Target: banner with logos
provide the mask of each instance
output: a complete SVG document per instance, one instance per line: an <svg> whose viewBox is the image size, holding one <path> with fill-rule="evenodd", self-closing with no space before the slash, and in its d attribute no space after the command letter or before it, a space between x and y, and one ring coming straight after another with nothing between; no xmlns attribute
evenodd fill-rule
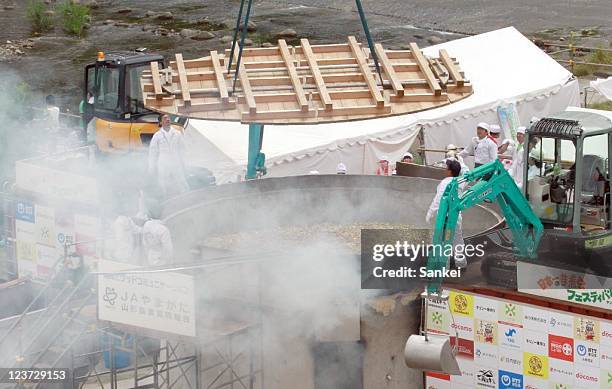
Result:
<svg viewBox="0 0 612 389"><path fill-rule="evenodd" d="M481 295L450 290L448 303L438 301L429 308L426 322L429 332L450 336L451 344L458 347L457 359L463 375L458 376L427 372L426 389L466 389L470 388L511 389L590 389L601 388L612 389L612 321L579 315Z"/></svg>

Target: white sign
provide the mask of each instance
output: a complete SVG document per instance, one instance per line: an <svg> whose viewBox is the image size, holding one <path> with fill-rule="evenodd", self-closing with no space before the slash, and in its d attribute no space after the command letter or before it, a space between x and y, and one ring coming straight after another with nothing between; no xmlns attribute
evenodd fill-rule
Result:
<svg viewBox="0 0 612 389"><path fill-rule="evenodd" d="M196 336L194 294L194 281L192 276L178 273L159 272L157 273L137 273L102 275L98 276L98 319L187 336ZM107 261L99 261L99 272L118 272L137 269L132 265Z"/></svg>

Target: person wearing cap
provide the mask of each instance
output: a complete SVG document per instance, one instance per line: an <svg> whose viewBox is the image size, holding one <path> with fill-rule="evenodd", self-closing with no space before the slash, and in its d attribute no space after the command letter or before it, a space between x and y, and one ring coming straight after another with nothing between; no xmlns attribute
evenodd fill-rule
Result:
<svg viewBox="0 0 612 389"><path fill-rule="evenodd" d="M378 166L376 171L376 175L380 175L387 176L391 175L392 169L390 169L388 157L384 156L383 156L379 158Z"/></svg>
<svg viewBox="0 0 612 389"><path fill-rule="evenodd" d="M447 177L442 180L437 186L436 193L430 205L426 215L426 222L435 224L435 219L437 215L442 197L447 187L455 177L458 177L461 173L461 167L459 162L452 159L448 159L445 164L446 166L446 173ZM464 244L462 230L462 218L460 213L459 215L455 229L455 235L453 243L454 248ZM461 260L454 258L455 266L459 268L463 268L467 266L467 262L465 259ZM459 192L461 192L463 188L459 187ZM449 263L447 263L448 268Z"/></svg>
<svg viewBox="0 0 612 389"><path fill-rule="evenodd" d="M406 163L413 163L414 158L413 157L412 153L408 152L406 152L403 156L401 162Z"/></svg>
<svg viewBox="0 0 612 389"><path fill-rule="evenodd" d="M337 165L336 170L336 174L342 175L346 175L347 173L347 169L346 165L341 162Z"/></svg>
<svg viewBox="0 0 612 389"><path fill-rule="evenodd" d="M460 157L473 156L475 161L475 168L494 161L497 157L497 145L489 136L489 124L482 122L477 125L477 136L473 138L470 144L458 154Z"/></svg>
<svg viewBox="0 0 612 389"><path fill-rule="evenodd" d="M526 127L522 126L518 127L516 131L517 137L516 147L513 148L512 155L512 163L510 168L509 173L512 177L519 188L523 187L522 186L523 175L524 161L524 146Z"/></svg>
<svg viewBox="0 0 612 389"><path fill-rule="evenodd" d="M540 151L533 148L529 153L528 164L529 167L527 173L527 180L529 181L540 174L541 170L542 162L541 164L542 159Z"/></svg>
<svg viewBox="0 0 612 389"><path fill-rule="evenodd" d="M498 125L494 124L490 124L489 129L489 138L494 142L497 144L499 143L499 139L501 134L501 127Z"/></svg>

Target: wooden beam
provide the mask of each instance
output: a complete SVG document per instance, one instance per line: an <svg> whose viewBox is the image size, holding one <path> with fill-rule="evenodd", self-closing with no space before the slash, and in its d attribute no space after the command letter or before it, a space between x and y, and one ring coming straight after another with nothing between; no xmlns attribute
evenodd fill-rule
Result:
<svg viewBox="0 0 612 389"><path fill-rule="evenodd" d="M363 52L361 48L358 44L354 36L349 36L348 38L349 44L356 59L360 67L361 72L371 93L372 97L376 102L376 106L381 108L384 107L385 102L372 73L366 60Z"/></svg>
<svg viewBox="0 0 612 389"><path fill-rule="evenodd" d="M395 70L388 57L387 57L382 45L379 43L375 43L375 51L379 59L384 70L388 77L392 87L395 92L397 96L404 96L404 90L402 85L395 72Z"/></svg>
<svg viewBox="0 0 612 389"><path fill-rule="evenodd" d="M324 104L325 110L333 110L333 103L331 98L328 92L324 81L319 70L316 58L311 48L308 40L304 38L300 40L302 50L307 60L314 78L317 88L321 96L323 104Z"/></svg>
<svg viewBox="0 0 612 389"><path fill-rule="evenodd" d="M448 96L445 92L440 95L436 95L432 92L428 93L405 93L403 97L391 96L389 101L393 103L426 102L433 102L448 101Z"/></svg>
<svg viewBox="0 0 612 389"><path fill-rule="evenodd" d="M179 77L179 84L182 94L182 99L185 106L188 107L191 103L191 98L189 88L189 84L187 78L185 67L183 62L183 58L181 53L176 53L176 64L177 70Z"/></svg>
<svg viewBox="0 0 612 389"><path fill-rule="evenodd" d="M447 69L451 77L455 82L458 87L463 87L464 83L464 79L459 70L456 66L454 62L450 57L445 49L441 49L439 52L440 54L440 58Z"/></svg>
<svg viewBox="0 0 612 389"><path fill-rule="evenodd" d="M236 108L235 102L226 103L222 102L210 102L212 103L193 104L189 107L178 107L178 112L181 113L207 112L210 111L220 111L232 109Z"/></svg>
<svg viewBox="0 0 612 389"><path fill-rule="evenodd" d="M229 97L228 93L227 86L224 75L224 70L221 65L217 51L211 51L210 54L213 67L220 96L223 103L229 103Z"/></svg>
<svg viewBox="0 0 612 389"><path fill-rule="evenodd" d="M297 101L302 111L308 111L308 101L306 97L300 80L296 70L293 62L293 58L286 43L284 39L280 39L278 42L280 51L284 61L288 73L295 91Z"/></svg>
<svg viewBox="0 0 612 389"><path fill-rule="evenodd" d="M246 70L244 66L240 66L238 73L239 79L242 89L242 91L246 100L249 111L249 114L253 115L257 113L257 108L256 103L251 87L250 81ZM237 62L238 56L238 52L235 52L235 58Z"/></svg>
<svg viewBox="0 0 612 389"><path fill-rule="evenodd" d="M154 91L156 99L161 99L163 96L160 79L159 69L159 65L157 61L152 61L150 64L153 83Z"/></svg>
<svg viewBox="0 0 612 389"><path fill-rule="evenodd" d="M293 102L296 100L295 93L291 92L284 92L282 93L275 93L255 94L254 96L257 102L261 103L280 102ZM348 90L330 91L330 96L335 99L368 99L372 98L368 89L355 89L353 90ZM313 99L320 100L320 96L318 92L312 92ZM243 96L239 96L239 104L244 104L246 101Z"/></svg>
<svg viewBox="0 0 612 389"><path fill-rule="evenodd" d="M355 106L337 107L332 111L327 111L320 108L318 113L319 117L350 116L356 116L356 120L359 116L384 113L391 113L391 105L386 105L382 108L380 108L375 105L365 105L363 106ZM248 122L270 120L294 119L314 117L314 111L305 112L295 109L297 110L287 110L267 111L259 112L254 115L247 113L249 112L242 113L242 122Z"/></svg>
<svg viewBox="0 0 612 389"><path fill-rule="evenodd" d="M441 95L442 90L437 80L434 76L429 66L428 62L423 55L420 50L417 44L412 41L409 45L412 51L412 54L414 58L419 65L420 69L424 74L427 81L434 94L438 96Z"/></svg>
<svg viewBox="0 0 612 389"><path fill-rule="evenodd" d="M390 59L414 59L413 55L412 55L411 51L407 50L386 50L387 57Z"/></svg>

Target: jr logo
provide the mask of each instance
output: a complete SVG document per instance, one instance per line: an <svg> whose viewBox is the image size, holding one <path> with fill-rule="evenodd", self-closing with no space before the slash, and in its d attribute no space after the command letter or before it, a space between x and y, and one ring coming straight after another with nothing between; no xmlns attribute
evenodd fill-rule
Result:
<svg viewBox="0 0 612 389"><path fill-rule="evenodd" d="M509 329L506 333L505 331L505 335L510 338L513 337L514 334L516 334L516 330L514 329Z"/></svg>

